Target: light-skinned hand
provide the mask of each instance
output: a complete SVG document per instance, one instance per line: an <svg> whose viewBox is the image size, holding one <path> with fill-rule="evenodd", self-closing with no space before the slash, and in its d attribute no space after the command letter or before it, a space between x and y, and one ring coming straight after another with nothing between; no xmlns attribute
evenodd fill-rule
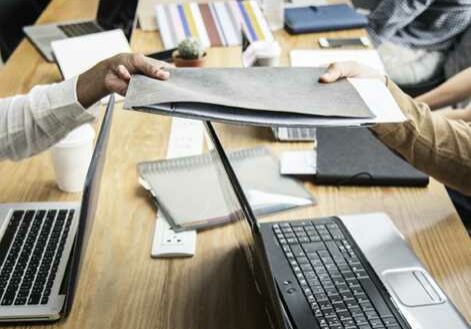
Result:
<svg viewBox="0 0 471 329"><path fill-rule="evenodd" d="M343 78L363 78L378 79L385 83L386 81L386 77L377 71L365 65L360 64L356 62L350 61L345 62L339 62L333 63L329 65L326 71L319 79L320 82L325 83L330 83L334 82Z"/></svg>

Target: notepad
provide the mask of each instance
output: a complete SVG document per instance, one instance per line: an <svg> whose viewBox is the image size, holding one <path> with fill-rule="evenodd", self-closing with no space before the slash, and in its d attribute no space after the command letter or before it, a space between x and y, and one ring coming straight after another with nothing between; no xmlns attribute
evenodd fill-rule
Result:
<svg viewBox="0 0 471 329"><path fill-rule="evenodd" d="M356 12L352 7L347 4L332 4L334 5L316 6L310 6L299 8L290 8L285 10L285 27L288 32L293 34L340 30L345 29L359 28L367 26L368 22L366 17Z"/></svg>
<svg viewBox="0 0 471 329"><path fill-rule="evenodd" d="M315 179L316 184L333 185L356 185L379 186L426 186L429 182L428 176L416 169L385 146L367 128L319 128L317 132L317 172Z"/></svg>
<svg viewBox="0 0 471 329"><path fill-rule="evenodd" d="M218 157L210 152L202 155L139 163L138 170L140 177L150 185L152 193L159 207L175 230L198 229L222 224L231 221L235 215L228 202L230 188L224 182L225 173ZM263 147L257 147L232 152L228 155L248 199L256 215L264 215L297 207L311 205L315 203L314 199L301 183L292 178L281 176L278 159Z"/></svg>
<svg viewBox="0 0 471 329"><path fill-rule="evenodd" d="M198 3L194 2L179 4L160 4L155 7L156 17L163 43L166 49L170 49L175 47L184 39L190 37L198 39L204 47L236 46L241 44L241 27L245 30L250 41L273 41L273 36L263 15L257 2L255 1L228 1L222 2Z"/></svg>

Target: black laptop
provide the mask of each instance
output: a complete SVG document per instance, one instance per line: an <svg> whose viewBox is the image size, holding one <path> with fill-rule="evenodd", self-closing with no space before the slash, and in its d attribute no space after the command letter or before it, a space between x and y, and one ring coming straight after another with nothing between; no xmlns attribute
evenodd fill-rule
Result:
<svg viewBox="0 0 471 329"><path fill-rule="evenodd" d="M238 241L244 252L258 288L264 298L272 329L394 329L406 328L417 329L469 328L467 323L412 251L390 219L383 213L369 213L318 218L302 218L298 220L259 223L255 217L215 131L211 123L206 122L207 130L215 148L211 153L215 169L219 174L221 184L224 188L227 204L234 213Z"/></svg>

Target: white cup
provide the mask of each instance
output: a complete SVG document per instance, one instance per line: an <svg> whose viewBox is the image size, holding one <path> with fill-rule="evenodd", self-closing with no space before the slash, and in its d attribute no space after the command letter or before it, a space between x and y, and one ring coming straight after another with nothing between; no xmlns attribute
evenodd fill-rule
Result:
<svg viewBox="0 0 471 329"><path fill-rule="evenodd" d="M82 192L85 179L93 152L94 146L93 142L95 135L95 131L89 124L85 124L70 132L66 137L51 148L51 154L57 183L58 187L65 192Z"/></svg>
<svg viewBox="0 0 471 329"><path fill-rule="evenodd" d="M263 42L260 47L256 51L256 59L255 66L267 66L271 67L278 66L281 53L281 48L277 41L271 42Z"/></svg>

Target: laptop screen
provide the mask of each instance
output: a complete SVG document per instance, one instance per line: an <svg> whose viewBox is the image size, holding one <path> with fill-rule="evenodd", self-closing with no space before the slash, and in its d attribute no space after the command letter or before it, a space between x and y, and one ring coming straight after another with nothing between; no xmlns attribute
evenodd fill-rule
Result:
<svg viewBox="0 0 471 329"><path fill-rule="evenodd" d="M97 22L104 30L121 29L129 41L136 21L136 13L138 0L100 0L97 16Z"/></svg>
<svg viewBox="0 0 471 329"><path fill-rule="evenodd" d="M254 276L257 286L261 289L262 293L265 298L268 312L274 328L285 328L287 325L285 311L266 255L266 251L261 239L257 220L246 197L235 172L226 154L218 136L211 122L205 122L207 131L214 148L210 153L214 168L218 174L220 183L226 193L225 198L228 207L233 210L235 216L234 226L240 246L244 252L246 258L250 269Z"/></svg>
<svg viewBox="0 0 471 329"><path fill-rule="evenodd" d="M74 245L72 250L63 284L61 289L66 295L66 300L64 304L63 314L67 315L71 308L73 302L76 286L86 250L88 240L93 224L96 208L107 147L111 125L112 117L114 106L114 96L112 95L109 100L96 143L94 152L89 167L85 181L80 210L79 221Z"/></svg>

